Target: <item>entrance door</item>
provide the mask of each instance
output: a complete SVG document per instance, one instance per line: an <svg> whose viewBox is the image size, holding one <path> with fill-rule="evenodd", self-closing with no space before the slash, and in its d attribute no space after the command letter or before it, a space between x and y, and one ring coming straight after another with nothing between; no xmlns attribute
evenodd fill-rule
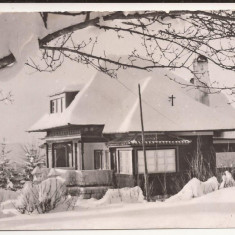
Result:
<svg viewBox="0 0 235 235"><path fill-rule="evenodd" d="M67 161L68 163L67 158L67 150L66 145L62 145L64 146L61 146L57 148L56 149L56 167L66 167L68 166Z"/></svg>
<svg viewBox="0 0 235 235"><path fill-rule="evenodd" d="M71 144L69 143L58 143L54 144L53 149L55 165L55 167L69 167L69 158L72 158L71 153L72 155L72 151Z"/></svg>

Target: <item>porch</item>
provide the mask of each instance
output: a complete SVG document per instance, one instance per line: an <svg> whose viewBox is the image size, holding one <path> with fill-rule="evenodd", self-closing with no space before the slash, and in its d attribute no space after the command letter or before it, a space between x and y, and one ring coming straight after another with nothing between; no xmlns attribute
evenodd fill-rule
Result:
<svg viewBox="0 0 235 235"><path fill-rule="evenodd" d="M60 168L44 168L36 167L32 173L34 177L34 182L39 183L43 180L55 177L59 177L65 180L64 184L66 185L67 189L67 193L73 196L80 196L85 199L94 198L99 199L103 197L103 196L109 188L113 188L114 186L113 181L114 175L112 170L79 170Z"/></svg>

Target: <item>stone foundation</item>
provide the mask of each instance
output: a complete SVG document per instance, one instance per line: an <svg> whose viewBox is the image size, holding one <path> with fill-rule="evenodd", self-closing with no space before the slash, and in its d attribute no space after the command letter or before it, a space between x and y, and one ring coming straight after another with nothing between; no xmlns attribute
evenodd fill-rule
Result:
<svg viewBox="0 0 235 235"><path fill-rule="evenodd" d="M104 195L108 189L113 188L109 186L105 186L89 187L83 187L77 186L69 187L67 186L68 193L72 196L79 196L83 198L84 199L88 199L92 198L101 199Z"/></svg>

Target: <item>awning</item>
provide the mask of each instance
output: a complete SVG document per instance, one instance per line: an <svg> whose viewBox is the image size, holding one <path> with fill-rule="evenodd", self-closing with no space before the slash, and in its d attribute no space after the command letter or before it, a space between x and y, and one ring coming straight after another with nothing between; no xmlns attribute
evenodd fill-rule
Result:
<svg viewBox="0 0 235 235"><path fill-rule="evenodd" d="M177 136L164 134L145 134L145 145L158 145L156 144L163 145L182 145L189 144L192 142L191 140L183 139ZM142 144L142 137L140 133L133 135L128 135L122 136L113 140L108 142L108 146L110 147L119 146L141 146Z"/></svg>
<svg viewBox="0 0 235 235"><path fill-rule="evenodd" d="M213 137L213 144L234 144L235 142L235 138L231 138L217 137Z"/></svg>

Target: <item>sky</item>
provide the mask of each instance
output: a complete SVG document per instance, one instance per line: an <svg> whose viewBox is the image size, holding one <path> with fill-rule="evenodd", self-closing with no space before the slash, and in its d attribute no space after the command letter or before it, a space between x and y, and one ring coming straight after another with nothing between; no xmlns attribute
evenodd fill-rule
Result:
<svg viewBox="0 0 235 235"><path fill-rule="evenodd" d="M25 132L42 116L49 111L49 95L54 91L62 88L68 85L80 83L85 83L91 79L97 71L90 67L66 60L63 65L54 72L50 73L42 72L36 72L25 65L22 70L9 80L0 79L0 90L6 93L9 91L13 94L14 101L10 104L5 104L4 102L0 102L0 142L4 137L7 142L29 142L36 138L41 137L41 135ZM99 40L102 41L102 50L107 50L110 54L121 55L128 53L128 49L132 48L133 44L138 44L136 40L117 41L116 36L112 33L107 36L102 31L99 35ZM210 64L209 69L211 80L219 80L233 86L234 72L224 71L216 66ZM78 32L77 37L81 40L87 36L97 35L99 31L88 28L81 36ZM189 74L184 73L181 71L177 73L179 75L187 80L191 78ZM101 50L99 47L95 50Z"/></svg>
<svg viewBox="0 0 235 235"><path fill-rule="evenodd" d="M29 72L28 68L25 67L15 78L4 83L0 83L1 89L5 92L10 91L13 96L13 102L6 104L4 102L0 102L0 140L4 137L9 142L28 142L37 137L38 135L31 133L29 134L25 131L33 124L44 114L49 111L49 95L53 93L53 91L60 89L68 85L76 83L84 83L92 77L93 69L88 69L84 66L73 63L67 63L56 71L52 73Z"/></svg>

